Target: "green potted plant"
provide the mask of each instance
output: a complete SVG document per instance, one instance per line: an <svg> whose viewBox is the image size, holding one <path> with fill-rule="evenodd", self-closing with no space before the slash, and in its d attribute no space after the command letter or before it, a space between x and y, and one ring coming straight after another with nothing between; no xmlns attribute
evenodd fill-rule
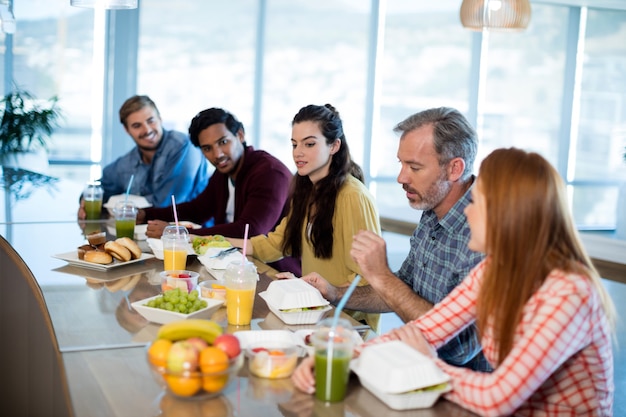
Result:
<svg viewBox="0 0 626 417"><path fill-rule="evenodd" d="M49 140L61 117L61 111L58 106L58 98L55 96L46 101L39 100L26 90L20 89L15 89L4 96L0 101L0 162L6 166L20 167L20 161L25 156L44 153L45 163L47 167L47 152L49 148Z"/></svg>

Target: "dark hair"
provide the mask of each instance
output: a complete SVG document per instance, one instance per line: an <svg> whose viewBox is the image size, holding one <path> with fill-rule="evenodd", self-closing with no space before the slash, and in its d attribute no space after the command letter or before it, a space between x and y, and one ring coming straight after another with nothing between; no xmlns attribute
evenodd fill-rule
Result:
<svg viewBox="0 0 626 417"><path fill-rule="evenodd" d="M439 157L438 159L441 166L445 165L454 158L462 158L465 163L465 169L462 175L462 180L466 180L473 174L473 166L477 151L478 142L477 135L474 129L464 116L456 109L445 107L439 107L425 110L412 115L396 125L394 132L404 134L426 125L433 124L434 143L434 147Z"/></svg>
<svg viewBox="0 0 626 417"><path fill-rule="evenodd" d="M223 123L232 134L236 136L239 131L245 132L243 124L232 114L229 112L220 108L209 108L198 113L191 121L189 128L189 134L191 142L197 147L199 147L199 141L198 136L200 132L215 124ZM246 146L245 141L242 145Z"/></svg>
<svg viewBox="0 0 626 417"><path fill-rule="evenodd" d="M337 194L345 182L348 175L352 175L363 182L363 174L361 168L352 160L339 114L331 104L323 105L309 105L301 108L292 121L292 125L307 121L317 123L329 146L338 139L342 142L339 149L332 157L328 175L313 185L308 176L295 175L291 185L290 198L290 214L287 221L282 249L284 253L289 253L295 257L300 257L302 253L302 228L305 219L308 215L311 226L310 234L306 235L313 245L315 257L323 259L331 259L333 246L333 219Z"/></svg>
<svg viewBox="0 0 626 417"><path fill-rule="evenodd" d="M127 99L120 108L119 113L120 122L126 127L126 121L129 115L145 107L152 107L160 118L159 111L155 104L148 96L144 95L136 95Z"/></svg>

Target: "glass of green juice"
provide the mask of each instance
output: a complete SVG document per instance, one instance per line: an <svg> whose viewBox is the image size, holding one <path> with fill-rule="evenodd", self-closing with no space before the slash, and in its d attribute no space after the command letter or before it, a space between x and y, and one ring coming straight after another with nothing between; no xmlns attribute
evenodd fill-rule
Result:
<svg viewBox="0 0 626 417"><path fill-rule="evenodd" d="M134 240L134 231L137 213L138 210L134 203L130 201L120 201L115 205L114 212L116 231L116 238L127 237Z"/></svg>
<svg viewBox="0 0 626 417"><path fill-rule="evenodd" d="M103 200L103 190L99 182L91 182L86 185L82 195L84 203L84 207L86 214L86 220L96 220L100 219Z"/></svg>
<svg viewBox="0 0 626 417"><path fill-rule="evenodd" d="M345 398L347 389L350 371L349 367L354 348L352 336L353 329L349 321L345 319L338 319L335 327L332 326L333 318L325 318L319 322L312 337L315 354L315 366L316 398L325 402L339 402Z"/></svg>

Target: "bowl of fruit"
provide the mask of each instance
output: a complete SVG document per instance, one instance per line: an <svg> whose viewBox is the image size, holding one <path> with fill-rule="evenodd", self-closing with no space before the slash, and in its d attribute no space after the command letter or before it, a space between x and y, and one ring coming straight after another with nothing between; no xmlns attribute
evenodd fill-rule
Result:
<svg viewBox="0 0 626 417"><path fill-rule="evenodd" d="M159 330L156 339L147 346L147 360L155 380L163 389L177 398L199 400L215 397L221 394L231 381L235 379L244 361L244 357L237 338L231 334L223 333L223 329L216 322L209 320L186 320L164 324Z"/></svg>
<svg viewBox="0 0 626 417"><path fill-rule="evenodd" d="M187 293L178 288L167 291L162 294L133 302L131 305L136 311L149 321L156 323L163 324L181 320L206 318L210 318L223 304L223 300L212 298L205 298L200 296L197 289Z"/></svg>

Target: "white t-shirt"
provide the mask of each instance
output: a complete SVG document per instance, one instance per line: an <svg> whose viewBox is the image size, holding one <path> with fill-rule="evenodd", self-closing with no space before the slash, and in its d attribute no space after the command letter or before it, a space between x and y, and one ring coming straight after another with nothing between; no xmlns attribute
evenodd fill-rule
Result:
<svg viewBox="0 0 626 417"><path fill-rule="evenodd" d="M231 224L234 220L234 207L235 191L235 187L233 182L229 178L228 185L229 195L226 208L226 222Z"/></svg>

